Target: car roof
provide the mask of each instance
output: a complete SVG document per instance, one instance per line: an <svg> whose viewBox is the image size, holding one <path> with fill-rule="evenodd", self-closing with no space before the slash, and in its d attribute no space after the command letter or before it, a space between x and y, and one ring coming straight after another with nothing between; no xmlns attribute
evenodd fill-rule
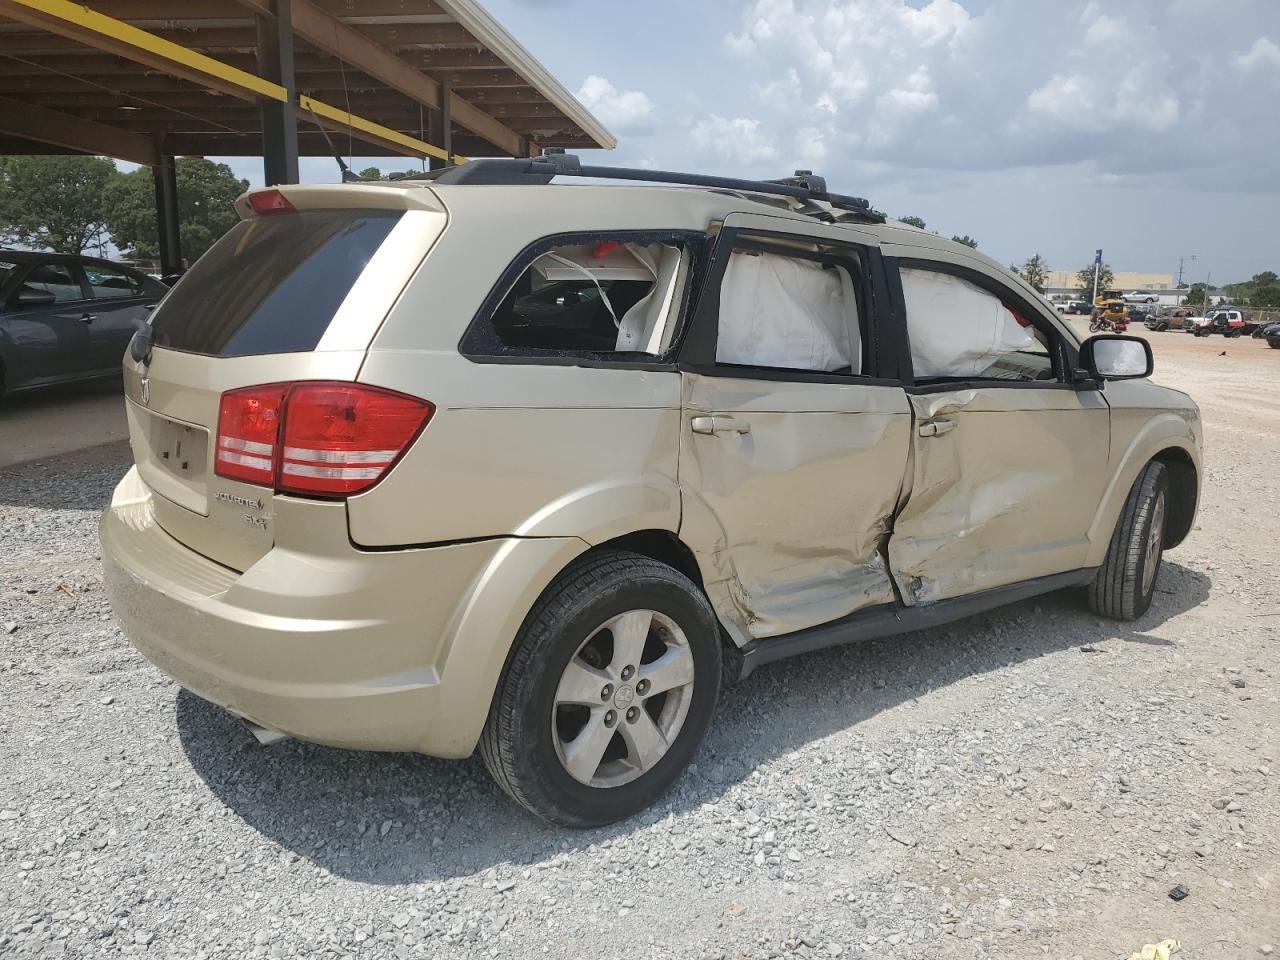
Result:
<svg viewBox="0 0 1280 960"><path fill-rule="evenodd" d="M35 251L0 249L0 260L17 263L27 263L50 260L61 262L70 262L108 265L115 268L137 273L142 272L130 265L102 258L90 257L82 255L64 254L51 251Z"/></svg>

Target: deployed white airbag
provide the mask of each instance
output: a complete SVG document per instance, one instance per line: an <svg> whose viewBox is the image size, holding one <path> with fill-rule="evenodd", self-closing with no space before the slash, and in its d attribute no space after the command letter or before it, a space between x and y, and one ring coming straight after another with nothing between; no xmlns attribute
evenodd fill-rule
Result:
<svg viewBox="0 0 1280 960"><path fill-rule="evenodd" d="M905 301L914 373L917 378L978 376L988 369L995 360L1011 352L1037 350L1038 343L1029 329L1023 327L1000 299L963 279L934 271L905 268L900 271Z"/></svg>
<svg viewBox="0 0 1280 960"><path fill-rule="evenodd" d="M776 255L734 252L730 257L721 286L717 362L827 372L848 367L860 373L860 338L851 349L849 329L858 330L857 310L852 287L842 268L825 268L817 262Z"/></svg>

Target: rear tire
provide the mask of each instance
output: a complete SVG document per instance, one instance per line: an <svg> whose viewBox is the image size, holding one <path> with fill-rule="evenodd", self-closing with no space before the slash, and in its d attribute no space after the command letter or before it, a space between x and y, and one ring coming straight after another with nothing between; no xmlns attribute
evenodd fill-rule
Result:
<svg viewBox="0 0 1280 960"><path fill-rule="evenodd" d="M499 786L526 809L557 825L580 828L602 825L634 815L654 803L688 767L709 726L718 699L721 680L721 653L718 622L701 590L678 570L640 555L616 550L587 556L561 573L538 600L520 631L498 685L480 744L481 757ZM652 692L670 683L668 692Z"/></svg>
<svg viewBox="0 0 1280 960"><path fill-rule="evenodd" d="M1154 593L1163 551L1165 519L1169 494L1169 481L1167 469L1159 461L1150 461L1137 478L1124 504L1103 563L1089 589L1089 607L1099 615L1126 621L1136 620L1148 610Z"/></svg>

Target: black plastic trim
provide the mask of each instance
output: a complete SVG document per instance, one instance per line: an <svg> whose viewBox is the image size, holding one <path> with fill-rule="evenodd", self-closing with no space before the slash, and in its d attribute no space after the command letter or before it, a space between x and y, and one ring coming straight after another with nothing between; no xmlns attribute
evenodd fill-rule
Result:
<svg viewBox="0 0 1280 960"><path fill-rule="evenodd" d="M879 605L857 611L842 619L781 636L752 640L739 650L739 679L743 679L760 665L830 647L886 637L937 626L1060 589L1087 585L1096 575L1096 567L1040 577L960 597L907 607L897 603Z"/></svg>
<svg viewBox="0 0 1280 960"><path fill-rule="evenodd" d="M602 165L583 165L576 155L548 152L542 156L524 159L485 158L404 179L430 180L438 184L546 185L556 176L607 179L692 186L787 197L800 201L825 201L835 208L868 222L884 223L884 217L872 209L869 201L863 198L827 192L824 178L811 176L770 181L753 180L640 168L615 167Z"/></svg>

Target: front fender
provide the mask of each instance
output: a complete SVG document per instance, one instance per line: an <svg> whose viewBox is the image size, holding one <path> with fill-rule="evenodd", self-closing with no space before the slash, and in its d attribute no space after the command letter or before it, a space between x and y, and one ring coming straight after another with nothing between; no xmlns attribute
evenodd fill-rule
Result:
<svg viewBox="0 0 1280 960"><path fill-rule="evenodd" d="M1139 411L1112 407L1112 479L1104 493L1089 529L1090 546L1086 566L1102 565L1113 533L1128 495L1143 468L1162 451L1175 448L1184 452L1190 458L1198 478L1202 475L1200 441L1192 424L1183 413L1170 411L1150 415L1134 430L1127 429L1127 421Z"/></svg>

